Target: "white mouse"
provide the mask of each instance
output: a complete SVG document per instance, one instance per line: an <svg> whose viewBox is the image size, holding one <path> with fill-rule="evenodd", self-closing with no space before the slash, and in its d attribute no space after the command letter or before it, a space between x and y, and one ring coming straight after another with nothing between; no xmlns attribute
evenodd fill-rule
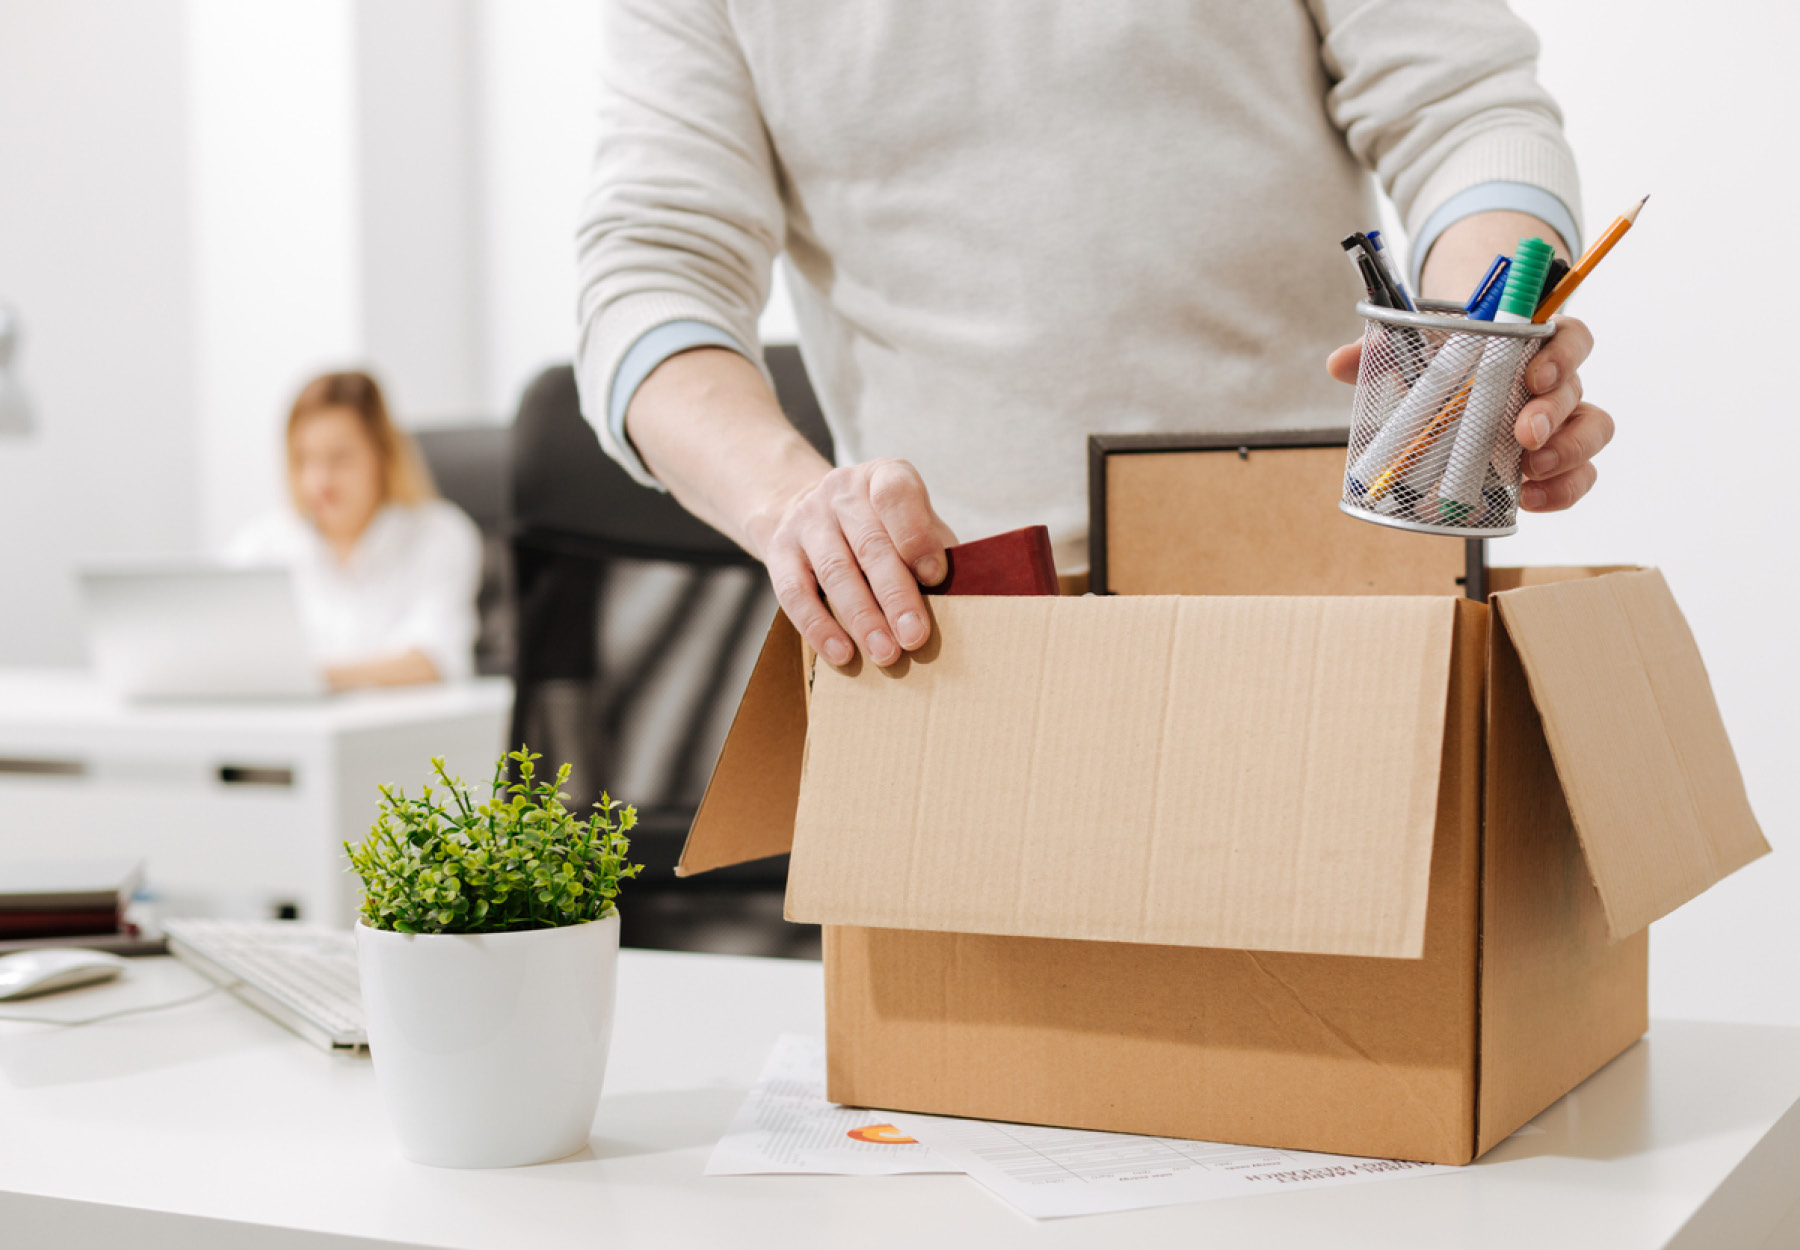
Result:
<svg viewBox="0 0 1800 1250"><path fill-rule="evenodd" d="M113 979L121 974L127 962L118 956L94 950L70 947L30 950L0 957L0 1001L25 998Z"/></svg>

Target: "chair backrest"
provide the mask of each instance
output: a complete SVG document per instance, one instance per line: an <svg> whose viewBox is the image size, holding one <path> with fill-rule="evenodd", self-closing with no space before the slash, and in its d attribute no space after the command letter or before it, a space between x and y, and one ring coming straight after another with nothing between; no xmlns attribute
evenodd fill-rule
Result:
<svg viewBox="0 0 1800 1250"><path fill-rule="evenodd" d="M510 514L508 505L511 477L511 427L488 424L421 430L412 435L441 495L467 513L479 527L483 543L483 569L477 604L479 630L475 647L476 670L483 674L508 674L513 670L515 642Z"/></svg>
<svg viewBox="0 0 1800 1250"><path fill-rule="evenodd" d="M670 495L641 486L602 451L593 429L582 416L572 368L561 366L546 369L525 389L512 433L512 518L520 531L553 538L567 548L591 541L594 553L607 557L633 556L687 564L744 563L750 558L734 543L684 509ZM829 460L832 456L830 435L796 346L778 344L769 346L764 355L785 415Z"/></svg>
<svg viewBox="0 0 1800 1250"><path fill-rule="evenodd" d="M653 876L672 868L679 840L656 835L684 833L702 794L776 605L761 565L663 493L639 485L603 453L581 412L571 369L560 367L545 371L525 391L513 431L512 540L519 616L513 740L574 767L569 789L576 803L591 802L602 789L638 807L645 823L637 845ZM829 439L796 349L776 345L766 356L786 413L829 456ZM782 868L771 864L759 876L779 880Z"/></svg>

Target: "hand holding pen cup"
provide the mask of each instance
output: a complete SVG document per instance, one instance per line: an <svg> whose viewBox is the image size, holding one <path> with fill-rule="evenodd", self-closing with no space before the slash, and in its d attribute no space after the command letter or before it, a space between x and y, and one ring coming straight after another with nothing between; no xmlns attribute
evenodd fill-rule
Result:
<svg viewBox="0 0 1800 1250"><path fill-rule="evenodd" d="M1546 512L1568 508L1590 490L1597 476L1591 460L1613 436L1613 420L1604 410L1584 401L1579 369L1593 348L1593 337L1583 322L1565 316L1556 318L1554 336L1545 341L1521 377L1523 405L1510 425L1515 447L1523 453L1523 462L1511 470L1524 478L1517 492L1517 505L1527 511ZM1604 233L1572 269L1556 260L1530 321L1543 325L1631 225L1642 206L1641 201ZM1378 237L1352 235L1343 244L1362 274L1371 306L1401 310L1417 307L1380 249ZM1418 332L1393 325L1380 343L1392 355L1398 376L1384 383L1402 390L1416 382L1430 353ZM1471 320L1493 318L1511 258L1502 257L1462 308ZM1438 398L1435 435L1451 438L1471 398L1454 386L1440 396L1422 391L1419 398ZM1436 484L1422 481L1433 470L1443 470L1451 444L1445 441L1434 456L1409 463L1411 482L1401 483L1401 490L1435 490ZM1365 344L1359 342L1337 350L1326 363L1334 378L1355 383ZM1472 384L1479 356L1464 362L1463 386ZM1459 344L1465 355L1471 345Z"/></svg>
<svg viewBox="0 0 1800 1250"><path fill-rule="evenodd" d="M1635 219L1640 204L1611 227L1571 270L1539 239L1524 240L1514 257L1499 256L1464 305L1414 301L1381 251L1378 236L1353 235L1342 242L1364 280L1369 297L1361 307L1367 323L1363 344L1334 353L1327 366L1343 381L1360 372L1342 509L1364 520L1426 532L1491 537L1513 532L1517 509L1550 511L1569 506L1587 492L1596 478L1591 459L1612 437L1612 419L1582 398L1579 368L1593 346L1587 327L1569 317L1545 324Z"/></svg>

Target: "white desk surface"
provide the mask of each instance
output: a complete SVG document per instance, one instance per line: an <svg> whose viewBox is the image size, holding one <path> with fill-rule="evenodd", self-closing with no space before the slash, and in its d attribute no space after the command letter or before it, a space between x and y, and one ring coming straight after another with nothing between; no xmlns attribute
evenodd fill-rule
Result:
<svg viewBox="0 0 1800 1250"><path fill-rule="evenodd" d="M964 1176L704 1178L703 1165L780 1033L822 1030L821 969L813 963L626 951L622 961L616 1033L604 1097L588 1151L549 1165L481 1173L410 1165L396 1153L367 1061L328 1057L223 994L173 1011L72 1029L0 1023L0 1242L10 1247L129 1245L134 1249L441 1247L873 1247L1099 1246L1477 1248L1787 1247L1799 1243L1800 1029L1668 1021L1540 1118L1541 1133L1514 1138L1468 1169L1395 1181L1040 1223L1022 1217ZM127 981L36 1001L35 1012L70 1017L182 996L202 983L172 960L135 963Z"/></svg>
<svg viewBox="0 0 1800 1250"><path fill-rule="evenodd" d="M87 670L70 668L0 668L0 730L88 729L126 727L136 732L179 731L226 725L235 731L350 731L424 719L433 720L507 709L512 697L511 682L504 678L477 678L469 681L352 692L313 699L127 702L107 692Z"/></svg>

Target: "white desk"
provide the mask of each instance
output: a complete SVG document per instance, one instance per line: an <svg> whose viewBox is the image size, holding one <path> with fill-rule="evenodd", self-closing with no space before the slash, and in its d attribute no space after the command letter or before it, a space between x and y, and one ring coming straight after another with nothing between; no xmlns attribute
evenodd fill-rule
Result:
<svg viewBox="0 0 1800 1250"><path fill-rule="evenodd" d="M0 1023L0 1245L27 1247L130 1245L133 1250L409 1246L508 1249L519 1247L877 1247L1106 1246L1456 1248L1503 1250L1784 1247L1800 1244L1800 1030L1669 1021L1539 1119L1543 1133L1511 1139L1478 1164L1451 1174L1034 1224L962 1176L703 1178L701 1169L779 1033L822 1029L821 972L814 963L625 952L613 1055L590 1149L563 1162L499 1172L442 1171L406 1163L397 1154L366 1061L327 1057L229 998L73 1031ZM86 1016L127 1002L173 999L200 982L170 960L136 964L132 981L41 1001L37 1011Z"/></svg>
<svg viewBox="0 0 1800 1250"><path fill-rule="evenodd" d="M180 911L258 912L280 902L295 902L305 918L348 925L356 896L340 845L365 833L378 807L378 783L399 783L414 791L427 775L431 755L443 756L454 774L485 779L503 748L511 702L510 682L500 679L357 693L318 700L262 703L129 704L113 699L80 670L0 669L0 861L38 858L143 857L149 886Z"/></svg>

